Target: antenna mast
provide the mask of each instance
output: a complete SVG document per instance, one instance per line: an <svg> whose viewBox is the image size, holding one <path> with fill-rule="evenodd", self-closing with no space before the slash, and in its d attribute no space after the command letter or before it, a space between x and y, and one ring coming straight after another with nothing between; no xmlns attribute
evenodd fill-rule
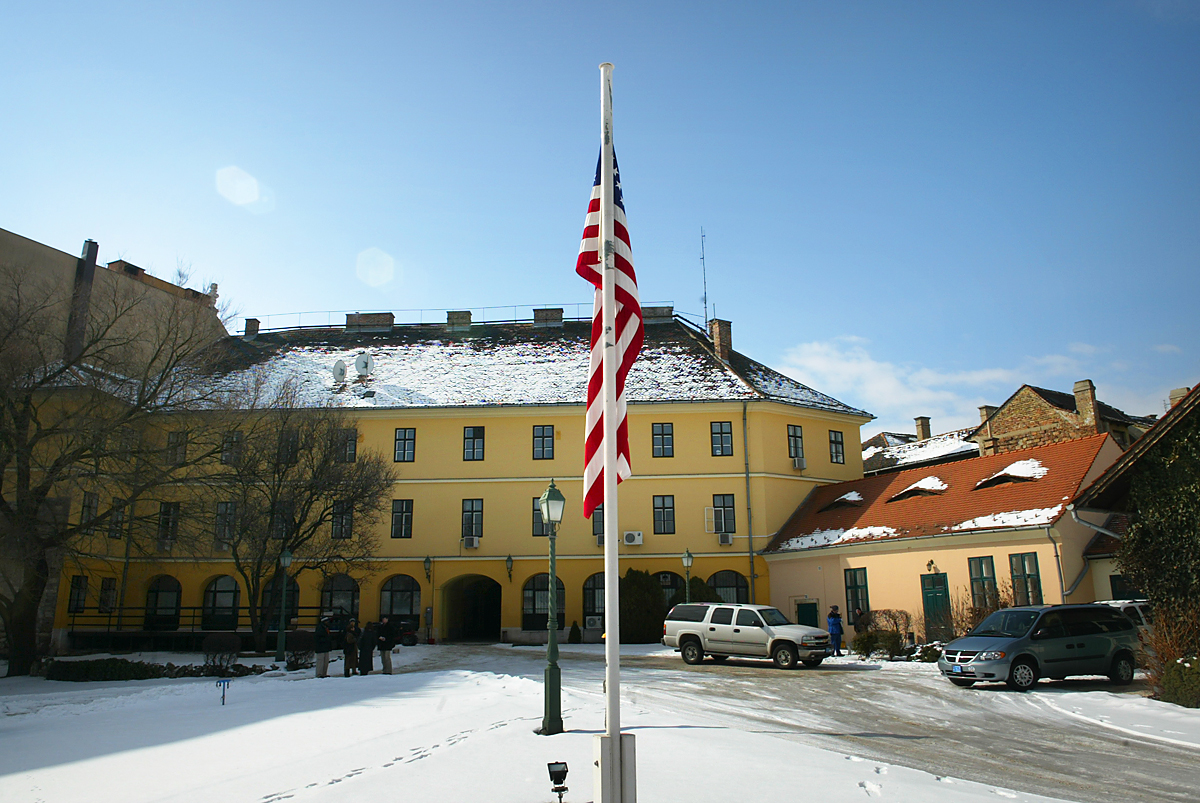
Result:
<svg viewBox="0 0 1200 803"><path fill-rule="evenodd" d="M703 227L701 227L701 253L700 257L702 272L703 293L702 298L704 309L705 330L707 331L709 322L708 315L707 287L706 278L705 249L705 235Z"/></svg>

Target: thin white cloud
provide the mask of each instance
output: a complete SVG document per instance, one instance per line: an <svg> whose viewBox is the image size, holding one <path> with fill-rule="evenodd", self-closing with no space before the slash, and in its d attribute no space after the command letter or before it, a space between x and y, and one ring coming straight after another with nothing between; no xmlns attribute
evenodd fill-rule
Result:
<svg viewBox="0 0 1200 803"><path fill-rule="evenodd" d="M1152 347L1154 351L1162 353L1171 353L1173 354L1182 353L1182 349L1178 346L1171 344L1157 344Z"/></svg>
<svg viewBox="0 0 1200 803"><path fill-rule="evenodd" d="M1102 350L1094 345L1080 342L1069 344L1068 350L1073 353L1085 355L1093 355L1098 353Z"/></svg>

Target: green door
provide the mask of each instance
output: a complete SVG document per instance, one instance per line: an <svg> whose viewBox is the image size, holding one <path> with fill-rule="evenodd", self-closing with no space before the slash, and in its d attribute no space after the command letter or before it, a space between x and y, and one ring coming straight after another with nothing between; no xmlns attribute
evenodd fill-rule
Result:
<svg viewBox="0 0 1200 803"><path fill-rule="evenodd" d="M798 624L818 627L818 621L819 611L817 602L796 602L796 620Z"/></svg>
<svg viewBox="0 0 1200 803"><path fill-rule="evenodd" d="M953 637L953 632L947 574L939 573L921 575L924 615L926 626L926 641L950 641Z"/></svg>

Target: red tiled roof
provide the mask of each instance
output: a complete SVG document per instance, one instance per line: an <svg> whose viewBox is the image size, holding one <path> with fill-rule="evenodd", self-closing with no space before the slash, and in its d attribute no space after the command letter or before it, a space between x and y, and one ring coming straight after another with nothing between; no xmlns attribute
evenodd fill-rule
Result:
<svg viewBox="0 0 1200 803"><path fill-rule="evenodd" d="M1020 529L1050 526L1063 514L1067 503L1079 492L1081 484L1109 435L1105 434L1012 452L905 470L818 488L805 500L764 551L787 552L838 544L887 539L952 535L961 532L997 529ZM1035 468L1040 477L977 486L1016 463ZM921 483L930 490L894 498L929 476L938 478L947 488L938 491L936 482Z"/></svg>

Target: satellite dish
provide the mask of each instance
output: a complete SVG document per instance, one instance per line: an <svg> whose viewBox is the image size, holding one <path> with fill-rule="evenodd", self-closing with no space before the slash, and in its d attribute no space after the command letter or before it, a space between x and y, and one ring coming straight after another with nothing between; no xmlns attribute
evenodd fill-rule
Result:
<svg viewBox="0 0 1200 803"><path fill-rule="evenodd" d="M368 375L373 371L374 365L374 359L368 354L364 353L357 356L354 363L356 371L360 377L364 377Z"/></svg>
<svg viewBox="0 0 1200 803"><path fill-rule="evenodd" d="M332 372L335 383L341 383L345 381L346 373L346 366L345 362L341 360L337 360L332 368Z"/></svg>

